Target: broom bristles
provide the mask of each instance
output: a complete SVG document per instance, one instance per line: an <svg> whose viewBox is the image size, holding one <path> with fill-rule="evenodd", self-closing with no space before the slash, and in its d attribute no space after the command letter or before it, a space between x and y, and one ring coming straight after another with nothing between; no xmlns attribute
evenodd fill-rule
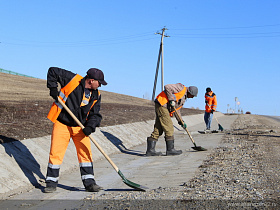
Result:
<svg viewBox="0 0 280 210"><path fill-rule="evenodd" d="M218 123L219 129L219 130L223 131L224 130L222 126L219 124Z"/></svg>

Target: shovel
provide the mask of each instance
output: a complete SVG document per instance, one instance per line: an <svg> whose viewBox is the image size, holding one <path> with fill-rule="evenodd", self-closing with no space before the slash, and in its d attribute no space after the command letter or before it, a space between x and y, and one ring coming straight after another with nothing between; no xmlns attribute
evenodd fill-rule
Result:
<svg viewBox="0 0 280 210"><path fill-rule="evenodd" d="M218 130L223 131L224 129L220 123L218 121L215 115L213 113L215 120L216 118L216 120L218 124L218 128L219 126Z"/></svg>
<svg viewBox="0 0 280 210"><path fill-rule="evenodd" d="M143 186L140 185L126 179L124 175L122 173L109 157L100 146L92 136L93 135L89 135L90 140L93 142L98 149L108 161L116 171L122 179L123 182L130 187L131 187L140 191L146 191L147 187ZM83 129L84 129L84 127L83 125L71 111L63 102L58 96L58 101L69 114L79 126Z"/></svg>
<svg viewBox="0 0 280 210"><path fill-rule="evenodd" d="M191 148L198 151L206 151L208 150L200 146L197 146L195 142L192 137L187 128L184 128L189 136L191 140L194 145L195 146ZM182 124L183 126L183 122L184 123L182 119L175 108L174 107L175 113L175 114L178 118Z"/></svg>

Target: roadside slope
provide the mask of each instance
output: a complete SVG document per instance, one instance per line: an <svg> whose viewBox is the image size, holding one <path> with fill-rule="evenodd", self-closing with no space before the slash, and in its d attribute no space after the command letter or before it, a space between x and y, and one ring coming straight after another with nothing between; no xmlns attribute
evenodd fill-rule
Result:
<svg viewBox="0 0 280 210"><path fill-rule="evenodd" d="M0 165L1 163L0 173L0 199L6 198L15 194L36 188L41 191L45 185L44 177L45 177L48 161L48 157L50 145L50 136L43 137L1 144L0 149ZM126 124L98 128L96 132L92 135L107 155L121 154L122 156L118 165L123 166L129 157L132 157L132 163L135 159L135 157L142 159L144 157L146 145L146 140L153 128L154 120L149 121ZM72 172L73 170L80 171L77 169L78 163L76 155L76 148L71 140L67 149L61 169L61 177ZM203 114L198 115L184 116L184 120L188 122L189 128L194 132L197 128L197 124L202 130L204 126L203 119ZM191 144L191 142L186 135L181 135L185 132L177 127L178 124L173 117L173 122L175 126L176 133L180 133L177 139L184 138L178 147L185 148ZM92 143L92 151L95 162L105 158L103 156ZM141 150L137 152L132 148L141 144ZM81 181L78 174L76 181L76 187L80 185ZM221 113L217 113L217 117L222 118L226 117ZM161 139L161 147L165 148L163 139ZM114 172L112 177L118 177ZM107 182L113 178L107 177L108 178ZM111 172L115 171L110 167ZM132 168L137 166L130 165ZM229 123L233 120L230 120L226 123ZM214 144L218 144L217 140ZM202 160L204 158L198 156ZM166 165L167 169L170 166ZM146 167L144 165L140 167Z"/></svg>
<svg viewBox="0 0 280 210"><path fill-rule="evenodd" d="M49 91L46 85L46 80L39 79L1 73L0 74L0 143L46 136L51 134L52 124L46 117L53 101L49 95ZM138 122L155 119L155 115L153 102L149 100L121 94L103 91L101 86L102 102L100 113L101 113L103 117L100 127ZM183 108L182 111L182 115L190 115L203 113L202 110Z"/></svg>

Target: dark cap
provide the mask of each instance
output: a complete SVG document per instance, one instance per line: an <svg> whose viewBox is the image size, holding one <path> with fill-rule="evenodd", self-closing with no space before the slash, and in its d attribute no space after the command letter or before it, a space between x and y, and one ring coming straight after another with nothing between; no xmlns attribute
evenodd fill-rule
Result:
<svg viewBox="0 0 280 210"><path fill-rule="evenodd" d="M206 92L211 92L211 88L209 87L207 87L206 90Z"/></svg>
<svg viewBox="0 0 280 210"><path fill-rule="evenodd" d="M87 76L91 79L97 80L103 85L107 85L107 83L104 79L104 75L102 71L96 68L90 68L87 72Z"/></svg>

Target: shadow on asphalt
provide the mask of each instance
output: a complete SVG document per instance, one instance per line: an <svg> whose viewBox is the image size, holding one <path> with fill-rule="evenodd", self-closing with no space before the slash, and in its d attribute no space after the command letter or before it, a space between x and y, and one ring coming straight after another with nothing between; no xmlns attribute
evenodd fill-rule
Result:
<svg viewBox="0 0 280 210"><path fill-rule="evenodd" d="M140 156L147 156L141 151L139 151L131 150L127 148L126 147L121 140L112 134L108 132L104 131L101 130L101 131L106 138L120 150L120 152L131 155Z"/></svg>
<svg viewBox="0 0 280 210"><path fill-rule="evenodd" d="M85 189L81 188L79 188L68 186L61 184L59 184L56 186L65 190L72 191L85 191Z"/></svg>
<svg viewBox="0 0 280 210"><path fill-rule="evenodd" d="M129 191L140 191L136 189L132 189L128 188L129 189L107 189L103 191L111 192L109 191L115 191L117 192L126 191L124 192Z"/></svg>
<svg viewBox="0 0 280 210"><path fill-rule="evenodd" d="M233 132L228 132L225 134L234 135L238 135L249 136L247 137L251 136L258 137L264 136L262 137L274 137L278 138L280 137L279 135L275 135L272 133L276 133L272 130L268 131L255 130L255 131L248 132L244 132L242 131L246 129L234 129Z"/></svg>

